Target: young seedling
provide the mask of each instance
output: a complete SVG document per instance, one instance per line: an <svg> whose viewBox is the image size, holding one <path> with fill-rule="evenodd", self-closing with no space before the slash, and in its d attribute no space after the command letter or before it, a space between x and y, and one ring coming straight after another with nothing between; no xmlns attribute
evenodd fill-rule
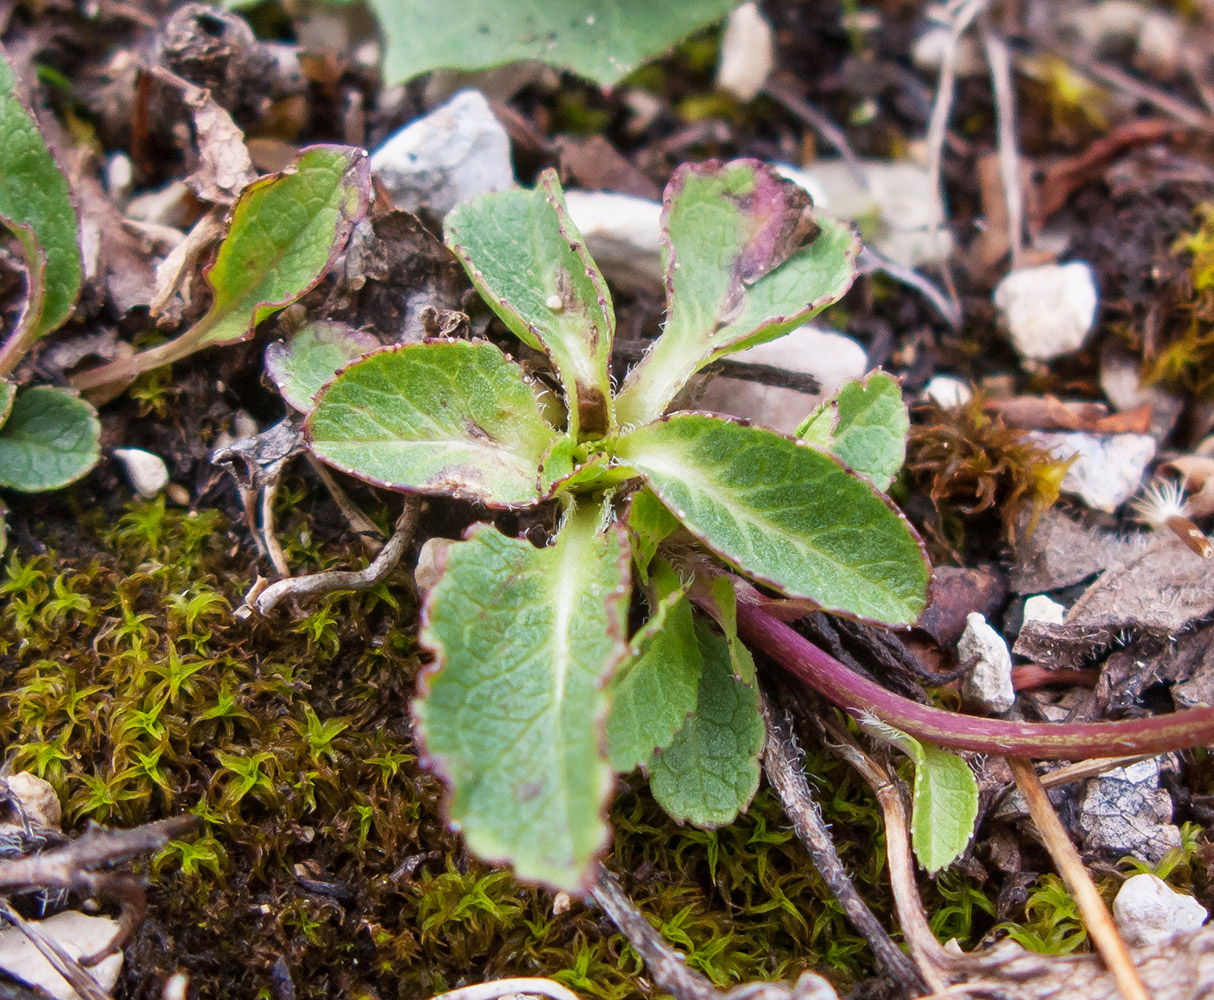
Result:
<svg viewBox="0 0 1214 1000"><path fill-rule="evenodd" d="M434 655L413 705L416 732L429 763L447 782L446 811L479 857L512 864L521 878L585 892L610 838L605 816L616 773L645 768L656 798L674 817L711 828L731 821L755 794L765 734L750 654L737 636L737 576L830 611L903 626L914 622L925 605L929 568L917 536L875 483L887 485L903 458L906 417L894 380L877 374L810 417L809 442L707 413L666 413L690 377L715 359L783 335L841 296L854 280L857 240L848 226L814 214L806 193L755 161L680 167L666 190L662 219L668 311L664 333L615 394L608 374L615 320L609 291L567 213L556 175L546 172L535 189L486 194L447 216L445 237L487 302L520 341L549 357L559 395L528 377L492 342L443 340L386 348L348 364L317 395L305 427L313 453L336 468L388 489L473 500L494 511L557 504L560 526L544 548L478 523L462 541L442 541L423 613L422 642ZM331 331L306 343L309 358L358 350ZM315 382L281 375L306 400ZM650 617L633 633L629 614L644 604Z"/></svg>

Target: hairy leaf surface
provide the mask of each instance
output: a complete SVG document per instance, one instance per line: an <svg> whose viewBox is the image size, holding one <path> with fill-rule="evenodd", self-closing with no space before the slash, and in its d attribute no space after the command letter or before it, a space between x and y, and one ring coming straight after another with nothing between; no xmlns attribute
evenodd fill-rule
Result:
<svg viewBox="0 0 1214 1000"><path fill-rule="evenodd" d="M55 387L39 386L18 392L7 419L0 429L0 485L24 492L38 492L60 488L80 479L92 469L100 457L100 425L94 410L87 402L64 390Z"/></svg>
<svg viewBox="0 0 1214 1000"><path fill-rule="evenodd" d="M314 396L331 380L340 368L382 346L374 336L340 322L318 321L303 326L287 343L275 342L267 345L265 353L265 372L277 386L285 401L295 409L306 413L312 409Z"/></svg>
<svg viewBox="0 0 1214 1000"><path fill-rule="evenodd" d="M522 506L539 502L538 481L540 460L557 435L541 417L535 394L520 370L491 343L450 340L383 349L346 368L320 394L305 426L310 446L318 457L350 474L388 488L473 499L494 507Z"/></svg>
<svg viewBox="0 0 1214 1000"><path fill-rule="evenodd" d="M904 463L909 422L909 416L898 379L877 370L858 380L847 381L830 399L824 401L798 429L797 436L834 454L852 470L868 476L879 490L886 490Z"/></svg>
<svg viewBox="0 0 1214 1000"><path fill-rule="evenodd" d="M836 459L814 448L762 428L745 426L703 414L683 413L635 430L619 439L619 455L643 476L657 495L704 544L739 569L789 595L811 599L826 609L895 624L913 623L925 607L929 571L921 544L903 517L869 483L846 470Z"/></svg>
<svg viewBox="0 0 1214 1000"><path fill-rule="evenodd" d="M426 758L448 785L446 808L473 852L490 863L509 862L522 879L573 892L589 889L596 860L608 846L609 830L605 816L612 783L612 770L602 751L608 701L604 686L628 651L624 636L629 585L625 536L618 526L599 532L600 511L590 506L573 514L549 548L537 549L527 541L504 537L489 525L476 525L468 539L448 547L446 567L427 600L421 642L436 655L436 663L423 673L413 711Z"/></svg>

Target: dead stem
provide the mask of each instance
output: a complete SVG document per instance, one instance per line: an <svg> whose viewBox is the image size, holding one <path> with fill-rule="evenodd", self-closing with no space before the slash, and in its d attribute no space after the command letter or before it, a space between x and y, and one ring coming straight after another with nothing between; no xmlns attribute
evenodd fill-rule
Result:
<svg viewBox="0 0 1214 1000"><path fill-rule="evenodd" d="M763 759L764 771L793 824L794 831L807 849L815 867L851 922L865 938L883 969L911 995L924 992L926 984L908 957L893 941L856 890L840 859L801 765L801 755L793 734L791 715L787 710L773 709L770 699L761 695L761 706L767 722L768 738Z"/></svg>
<svg viewBox="0 0 1214 1000"><path fill-rule="evenodd" d="M1008 762L1042 840L1072 894L1094 944L1104 959L1122 995L1125 1000L1150 1000L1127 949L1106 906L1051 803L1031 761L1021 757L1007 757Z"/></svg>
<svg viewBox="0 0 1214 1000"><path fill-rule="evenodd" d="M431 1000L491 1000L516 994L545 996L557 1000L579 1000L579 996L554 980L542 978L512 978L480 983L460 988L436 995Z"/></svg>
<svg viewBox="0 0 1214 1000"><path fill-rule="evenodd" d="M1012 269L1020 267L1023 250L1025 226L1025 211L1020 175L1020 160L1016 136L1016 103L1010 56L1006 42L991 28L989 15L984 11L980 19L981 33L995 97L998 156L1007 212Z"/></svg>
<svg viewBox="0 0 1214 1000"><path fill-rule="evenodd" d="M284 551L277 538L274 513L274 503L282 478L276 474L266 484L262 491L261 502L261 528L260 533L269 559L274 569L280 575L287 578L290 574L290 567Z"/></svg>
<svg viewBox="0 0 1214 1000"><path fill-rule="evenodd" d="M363 569L353 571L335 570L284 579L270 585L255 596L251 595L251 604L261 615L267 615L283 600L289 597L315 596L334 592L367 590L382 582L395 568L412 540L420 502L415 496L405 499L404 508L396 523L394 531L377 556ZM246 607L250 606L250 598L246 598Z"/></svg>
<svg viewBox="0 0 1214 1000"><path fill-rule="evenodd" d="M886 846L892 895L901 928L919 971L931 990L937 993L947 989L950 984L945 974L955 960L939 943L929 925L915 881L907 807L901 789L886 769L866 753L848 732L828 717L819 720L833 739L831 749L855 769L872 789L882 810L885 826Z"/></svg>

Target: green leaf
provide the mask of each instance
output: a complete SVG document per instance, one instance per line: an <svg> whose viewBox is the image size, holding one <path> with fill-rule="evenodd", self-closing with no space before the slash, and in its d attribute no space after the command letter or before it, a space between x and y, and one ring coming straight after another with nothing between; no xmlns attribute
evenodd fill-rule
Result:
<svg viewBox="0 0 1214 1000"><path fill-rule="evenodd" d="M340 368L380 347L380 342L372 335L340 322L317 321L303 326L287 343L275 342L268 345L265 352L265 370L288 404L301 412L309 412L313 406L313 398L334 376Z"/></svg>
<svg viewBox="0 0 1214 1000"><path fill-rule="evenodd" d="M679 527L679 521L649 488L641 488L630 497L626 522L630 534L635 565L642 579L647 579L648 567L660 544Z"/></svg>
<svg viewBox="0 0 1214 1000"><path fill-rule="evenodd" d="M757 688L735 680L724 638L713 634L703 621L697 621L695 630L703 662L696 710L666 749L654 754L649 763L651 789L655 799L672 818L710 830L731 822L750 803L759 783L759 758L765 742L765 726L759 710Z"/></svg>
<svg viewBox="0 0 1214 1000"><path fill-rule="evenodd" d="M737 628L737 598L733 582L729 576L721 575L712 580L710 591L711 600L703 606L722 630L726 641L735 678L749 685L754 683L756 678L756 667L752 654L739 638Z"/></svg>
<svg viewBox="0 0 1214 1000"><path fill-rule="evenodd" d="M756 160L740 160L725 164L713 161L679 167L666 188L662 220L668 304L666 328L644 359L630 373L616 403L621 424L650 422L662 413L691 375L708 363L730 353L771 340L799 326L846 292L854 280L859 241L847 223L814 214L808 193Z"/></svg>
<svg viewBox="0 0 1214 1000"><path fill-rule="evenodd" d="M915 763L915 772L913 793L912 842L915 854L928 872L934 874L956 860L965 849L974 833L979 803L979 788L968 763L958 755L915 738L883 723L865 719L860 723L871 734L896 746Z"/></svg>
<svg viewBox="0 0 1214 1000"><path fill-rule="evenodd" d="M810 446L762 428L746 426L702 414L676 414L620 437L617 454L645 478L654 492L705 545L743 572L792 596L811 599L826 609L893 624L912 624L925 607L929 570L922 546L901 514L865 480L852 474L834 458Z"/></svg>
<svg viewBox="0 0 1214 1000"><path fill-rule="evenodd" d="M661 564L655 575L661 595L650 618L631 640L629 658L622 664L612 681L610 692L612 706L607 725L607 738L610 762L615 772L626 773L648 761L655 751L668 745L696 707L701 666L701 657L695 636L692 606L672 569L666 564Z"/></svg>
<svg viewBox="0 0 1214 1000"><path fill-rule="evenodd" d="M852 470L869 477L877 488L883 491L889 487L905 460L906 444L909 427L909 415L898 380L884 372L874 371L862 379L848 381L829 399L823 402L797 430L797 436L834 454Z"/></svg>
<svg viewBox="0 0 1214 1000"><path fill-rule="evenodd" d="M591 506L572 513L550 548L538 549L525 540L507 538L488 525L476 525L468 540L450 545L442 575L427 599L421 642L436 655L436 663L423 672L413 709L419 740L429 763L447 782L446 812L463 832L469 849L488 863L510 862L520 878L573 892L589 891L596 860L609 844L606 810L613 783L611 767L601 754L609 700L603 688L628 651L624 635L629 590L626 537L616 525L600 533L601 511Z"/></svg>
<svg viewBox="0 0 1214 1000"><path fill-rule="evenodd" d="M16 394L16 387L10 382L6 380L0 379L0 427L7 420L12 408Z"/></svg>
<svg viewBox="0 0 1214 1000"><path fill-rule="evenodd" d="M0 353L0 376L10 373L33 343L62 325L72 313L83 279L77 219L66 177L58 167L32 113L19 94L16 75L7 55L0 50L0 183L0 220L16 234L28 274L27 302L21 321Z"/></svg>
<svg viewBox="0 0 1214 1000"><path fill-rule="evenodd" d="M388 488L476 500L490 507L523 506L539 502L538 480L540 460L557 435L542 419L534 392L519 369L491 343L449 340L386 348L350 365L321 392L305 425L310 447L322 460L357 477Z"/></svg>
<svg viewBox="0 0 1214 1000"><path fill-rule="evenodd" d="M91 405L66 391L53 387L39 386L18 393L8 418L0 429L0 485L24 492L39 492L61 488L81 478L91 470L100 457L100 424Z"/></svg>
<svg viewBox="0 0 1214 1000"><path fill-rule="evenodd" d="M574 437L604 435L613 425L609 368L615 317L605 281L585 248L583 238L569 218L556 172L546 169L534 190L515 189L487 193L448 212L444 225L446 242L464 265L481 295L511 330L529 346L546 351L561 380L569 406L569 432Z"/></svg>
<svg viewBox="0 0 1214 1000"><path fill-rule="evenodd" d="M535 60L570 71L609 88L643 62L657 56L688 35L725 15L737 0L683 0L674 4L655 4L641 0L615 0L607 4L578 0L519 0L505 5L489 0L464 0L456 5L435 0L371 0L387 43L382 69L386 84L402 83L433 69L479 70L517 61Z"/></svg>

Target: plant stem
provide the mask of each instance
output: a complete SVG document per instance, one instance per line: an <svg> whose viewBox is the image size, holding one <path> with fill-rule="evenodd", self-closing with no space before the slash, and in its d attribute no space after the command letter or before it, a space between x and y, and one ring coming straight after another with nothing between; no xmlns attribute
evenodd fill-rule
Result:
<svg viewBox="0 0 1214 1000"><path fill-rule="evenodd" d="M1195 708L1152 718L1081 724L1024 723L977 717L923 705L895 694L856 673L756 605L739 603L737 610L738 631L748 643L840 707L853 713L866 713L913 736L946 748L1044 759L1076 760L1144 753L1160 753L1214 743L1214 707Z"/></svg>
<svg viewBox="0 0 1214 1000"><path fill-rule="evenodd" d="M1124 1000L1150 1000L1127 949L1105 904L1061 822L1030 761L1021 757L1008 757L1007 761L1043 842L1070 890L1093 942L1109 969Z"/></svg>

